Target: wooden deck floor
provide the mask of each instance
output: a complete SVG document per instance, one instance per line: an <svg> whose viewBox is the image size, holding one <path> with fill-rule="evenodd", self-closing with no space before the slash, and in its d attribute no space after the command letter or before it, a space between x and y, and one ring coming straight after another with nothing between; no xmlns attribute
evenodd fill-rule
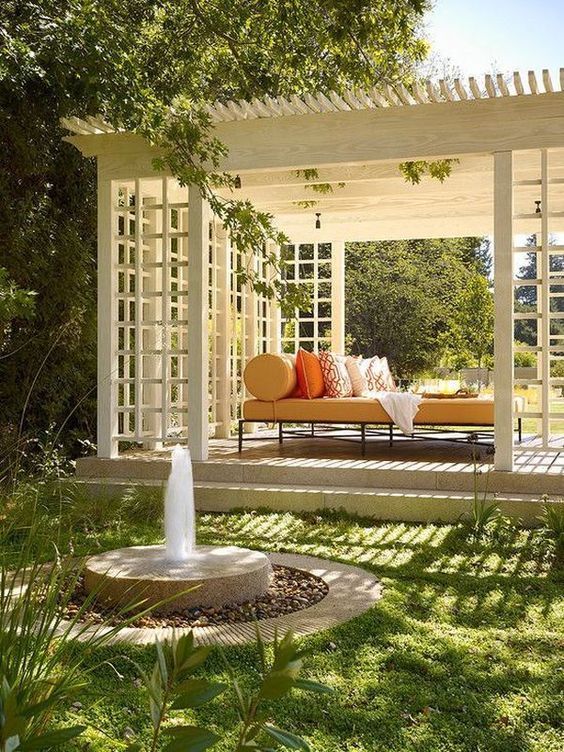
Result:
<svg viewBox="0 0 564 752"><path fill-rule="evenodd" d="M262 433L262 441L247 437L240 455L235 440L211 440L208 461L194 463L194 480L203 483L263 484L280 486L438 490L443 491L470 491L473 486L473 472L472 447L468 444L455 444L436 441L415 441L399 437L390 448L386 441L369 441L365 457L361 456L359 444L329 439L292 438L280 445L274 435L265 441ZM485 448L480 448L478 468L483 482L487 482L490 491L507 493L564 495L564 453L544 452L537 448L517 457L514 472L496 472L492 465L493 458ZM164 481L169 474L170 449L161 451L131 450L112 460L85 458L77 462L78 478L98 478L146 481Z"/></svg>
<svg viewBox="0 0 564 752"><path fill-rule="evenodd" d="M395 437L391 448L385 440L368 440L365 457L361 456L359 443L326 438L297 438L285 439L283 445L279 444L274 433L267 442L263 434L260 440L254 440L252 435L245 438L243 452L239 454L236 442L232 440L211 440L209 462L239 462L263 463L267 461L299 461L332 468L362 466L376 469L419 470L438 470L464 472L472 472L474 467L473 455L483 471L493 466L493 455L487 447L479 446L475 449L468 443L454 443L436 440L413 440L400 436ZM564 476L564 452L548 452L536 447L534 440L525 438L522 448L528 451L516 455L514 471L525 474L546 473Z"/></svg>
<svg viewBox="0 0 564 752"><path fill-rule="evenodd" d="M293 438L280 444L274 435L266 441L253 439L245 442L243 452L239 454L236 440L212 440L208 461L193 463L197 510L219 512L239 508L298 511L339 510L379 519L421 522L454 522L471 513L476 479L480 494L495 495L502 512L526 525L536 525L548 496L550 504L564 505L564 454L547 453L537 449L518 456L514 472L498 472L491 467L492 456L483 450L480 457L479 476L475 478L471 447L467 444L447 444L436 441L419 442L400 438L390 448L385 441L369 442L365 457L361 456L359 445L328 439ZM170 470L170 452L130 450L115 459L83 458L77 462L77 477L96 493L128 493L132 485L164 486Z"/></svg>

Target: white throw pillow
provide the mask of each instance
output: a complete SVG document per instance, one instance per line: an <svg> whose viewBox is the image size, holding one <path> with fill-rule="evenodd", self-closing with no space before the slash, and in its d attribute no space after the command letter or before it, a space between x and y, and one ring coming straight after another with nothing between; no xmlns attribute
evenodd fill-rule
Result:
<svg viewBox="0 0 564 752"><path fill-rule="evenodd" d="M354 397L361 397L368 391L378 391L378 387L376 383L376 374L380 373L380 360L378 356L370 358L364 358L352 356L348 356L345 362L352 385L353 393Z"/></svg>
<svg viewBox="0 0 564 752"><path fill-rule="evenodd" d="M387 357L385 357L380 360L380 373L385 385L384 388L385 391L398 391L396 384L391 373L387 359Z"/></svg>

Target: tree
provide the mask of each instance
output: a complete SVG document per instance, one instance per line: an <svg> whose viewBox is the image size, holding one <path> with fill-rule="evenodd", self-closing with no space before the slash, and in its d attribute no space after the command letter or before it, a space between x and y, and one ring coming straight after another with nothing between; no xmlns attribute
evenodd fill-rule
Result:
<svg viewBox="0 0 564 752"><path fill-rule="evenodd" d="M480 240L473 238L444 240L384 241L380 242L348 244L346 259L346 330L354 340L353 353L386 355L398 376L409 378L426 369L434 368L439 365L443 349L441 338L449 328L457 298L475 272L473 263L465 260L472 255L471 250L480 246Z"/></svg>
<svg viewBox="0 0 564 752"><path fill-rule="evenodd" d="M15 320L20 319L29 319L33 316L34 304L34 293L20 288L9 277L6 269L0 266L0 353L5 350L9 339L9 331Z"/></svg>
<svg viewBox="0 0 564 752"><path fill-rule="evenodd" d="M473 273L463 288L456 297L452 318L444 339L450 353L451 361L456 369L475 363L479 369L485 365L489 365L493 352L494 303L487 279L478 273Z"/></svg>
<svg viewBox="0 0 564 752"><path fill-rule="evenodd" d="M416 65L428 51L420 33L420 22L427 3L422 0L327 0L321 5L307 1L221 0L210 4L195 0L132 0L126 4L105 0L5 0L0 6L0 262L18 288L36 292L34 320L17 319L10 331L12 356L0 363L0 424L2 441L11 441L21 428L26 432L65 422L69 444L75 436L94 434L96 366L95 166L62 140L59 118L101 114L117 126L133 129L161 147L164 161L183 182L197 183L231 230L236 243L250 252L262 252L265 237L278 237L270 217L242 201L219 201L212 191L231 182L217 167L224 148L215 138L202 104L219 99L248 98L398 81L411 83ZM290 303L296 292L281 280L275 292Z"/></svg>

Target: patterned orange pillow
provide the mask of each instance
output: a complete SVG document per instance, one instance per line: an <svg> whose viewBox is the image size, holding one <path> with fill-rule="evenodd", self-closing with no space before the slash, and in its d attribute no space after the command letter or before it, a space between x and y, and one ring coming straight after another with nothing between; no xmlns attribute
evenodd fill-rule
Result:
<svg viewBox="0 0 564 752"><path fill-rule="evenodd" d="M387 384L385 375L382 366L384 359L381 359L377 356L376 356L368 360L365 373L368 389L371 392L389 391Z"/></svg>
<svg viewBox="0 0 564 752"><path fill-rule="evenodd" d="M352 383L346 365L345 358L334 353L326 351L319 352L319 360L325 385L325 392L327 396L336 398L349 397L353 395Z"/></svg>
<svg viewBox="0 0 564 752"><path fill-rule="evenodd" d="M312 399L323 397L325 390L324 380L319 359L317 355L300 348L296 356L296 370L299 389L303 398Z"/></svg>
<svg viewBox="0 0 564 752"><path fill-rule="evenodd" d="M359 356L346 356L345 363L352 384L353 394L356 397L361 397L370 391L385 391L385 385L383 377L380 371L380 359L377 355L371 358L363 358Z"/></svg>
<svg viewBox="0 0 564 752"><path fill-rule="evenodd" d="M381 376L384 382L384 391L398 391L397 385L396 385L390 370L388 362L386 356L380 360L380 370Z"/></svg>

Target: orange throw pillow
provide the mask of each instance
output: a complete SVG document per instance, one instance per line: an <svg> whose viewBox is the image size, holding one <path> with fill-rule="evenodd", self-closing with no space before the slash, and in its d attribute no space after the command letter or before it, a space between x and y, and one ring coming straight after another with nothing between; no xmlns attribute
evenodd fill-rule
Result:
<svg viewBox="0 0 564 752"><path fill-rule="evenodd" d="M323 376L319 359L317 355L300 348L296 356L296 364L297 378L302 397L309 399L314 399L323 397L325 390Z"/></svg>

